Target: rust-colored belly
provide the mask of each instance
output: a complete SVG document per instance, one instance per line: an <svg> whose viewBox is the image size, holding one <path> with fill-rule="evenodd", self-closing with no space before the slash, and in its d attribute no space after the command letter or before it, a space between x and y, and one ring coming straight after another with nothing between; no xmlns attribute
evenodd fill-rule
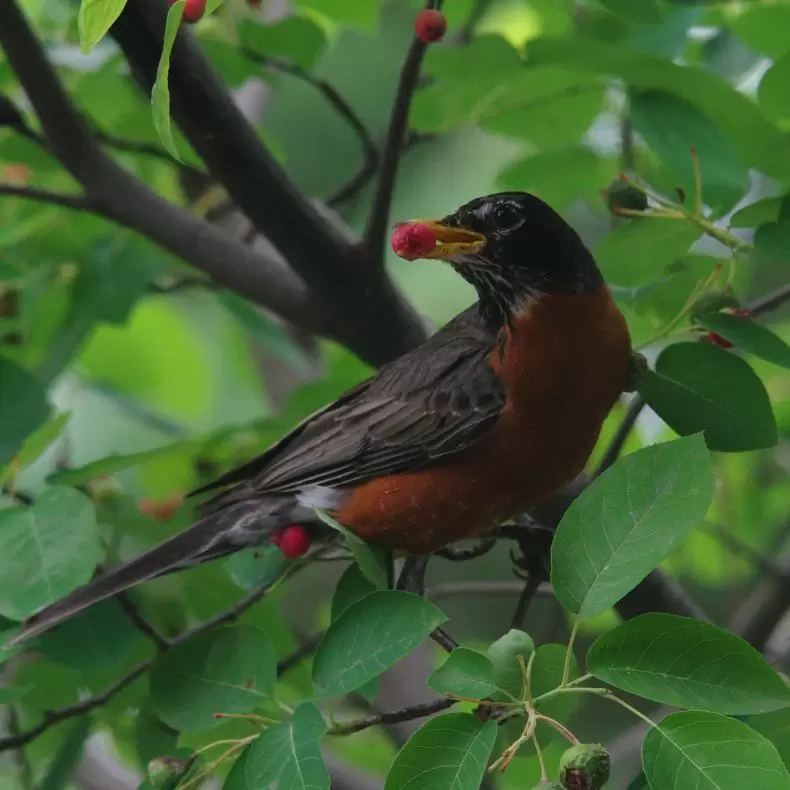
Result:
<svg viewBox="0 0 790 790"><path fill-rule="evenodd" d="M473 448L418 472L375 479L353 490L336 517L362 538L413 554L427 553L455 541L480 535L530 506L543 502L582 471L593 449L603 422L626 382L630 343L624 320L605 289L592 294L557 294L544 297L517 319L508 335L502 357L494 350L489 362L507 386L508 403L494 429Z"/></svg>

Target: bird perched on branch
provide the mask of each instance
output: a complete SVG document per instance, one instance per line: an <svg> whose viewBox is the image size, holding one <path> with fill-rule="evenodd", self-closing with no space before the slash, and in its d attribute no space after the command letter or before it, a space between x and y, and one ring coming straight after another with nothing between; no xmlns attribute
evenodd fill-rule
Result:
<svg viewBox="0 0 790 790"><path fill-rule="evenodd" d="M149 579L253 546L275 542L288 525L298 524L318 539L323 527L313 509L322 508L359 537L412 557L424 556L451 543L482 535L528 508L546 500L580 473L595 445L602 423L627 383L630 353L629 332L591 255L573 229L545 203L528 193L499 193L473 200L440 221L418 221L420 249L405 256L444 260L477 289L479 301L414 350L381 368L376 374L302 422L267 452L196 492L216 491L198 522L144 554L100 576L31 617L17 641L42 633L95 603Z"/></svg>

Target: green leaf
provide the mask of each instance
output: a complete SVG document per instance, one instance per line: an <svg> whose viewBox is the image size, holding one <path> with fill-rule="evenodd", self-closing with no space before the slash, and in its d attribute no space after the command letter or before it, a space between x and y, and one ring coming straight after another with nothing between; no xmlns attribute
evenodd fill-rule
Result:
<svg viewBox="0 0 790 790"><path fill-rule="evenodd" d="M11 619L22 620L83 584L89 581L101 556L101 546L92 502L80 492L66 488L49 488L28 508L10 508L0 511L0 554L3 558L4 571L0 576L0 614Z"/></svg>
<svg viewBox="0 0 790 790"><path fill-rule="evenodd" d="M243 757L243 771L247 788L276 788L280 790L319 790L330 787L330 777L324 765L320 750L320 742L328 728L316 707L310 703L299 705L290 721L268 727L251 745Z"/></svg>
<svg viewBox="0 0 790 790"><path fill-rule="evenodd" d="M71 416L71 412L63 412L45 423L32 434L27 437L12 462L0 471L0 485L2 485L14 476L17 470L23 469L34 463L61 435Z"/></svg>
<svg viewBox="0 0 790 790"><path fill-rule="evenodd" d="M531 670L531 689L533 697L538 697L559 687L562 684L567 647L561 644L545 644L537 647ZM578 695L564 694L537 703L537 709L543 714L560 721L567 721L579 703ZM569 681L579 677L578 664L572 655L570 664ZM554 730L547 725L543 732L551 731L557 734Z"/></svg>
<svg viewBox="0 0 790 790"><path fill-rule="evenodd" d="M783 263L790 262L790 222L770 222L760 226L754 234L754 243L760 253L770 261Z"/></svg>
<svg viewBox="0 0 790 790"><path fill-rule="evenodd" d="M607 281L622 286L641 285L654 280L667 273L667 268L686 253L702 234L694 224L681 220L646 217L632 219L620 225L602 239L594 248L594 256Z"/></svg>
<svg viewBox="0 0 790 790"><path fill-rule="evenodd" d="M83 757L85 745L92 732L95 723L91 715L79 717L70 721L65 728L65 736L59 745L47 769L46 774L37 787L41 790L61 790L72 787L72 782Z"/></svg>
<svg viewBox="0 0 790 790"><path fill-rule="evenodd" d="M497 728L495 721L482 722L470 713L452 713L434 718L423 725L415 732L396 757L385 781L384 790L478 790L485 774L486 766L496 738Z"/></svg>
<svg viewBox="0 0 790 790"><path fill-rule="evenodd" d="M602 158L585 146L574 146L532 155L513 162L501 171L497 179L497 186L503 190L516 190L532 192L554 207L561 209L575 199L593 195L615 177L617 170L615 161Z"/></svg>
<svg viewBox="0 0 790 790"><path fill-rule="evenodd" d="M790 51L776 60L761 80L758 91L758 103L760 107L767 116L782 126L790 122L790 104L787 99L787 85L790 80Z"/></svg>
<svg viewBox="0 0 790 790"><path fill-rule="evenodd" d="M389 584L388 553L381 547L366 543L322 510L315 509L316 515L326 524L337 531L343 534L352 553L363 574L380 590L386 590Z"/></svg>
<svg viewBox="0 0 790 790"><path fill-rule="evenodd" d="M31 690L32 686L30 683L22 686L12 686L0 687L0 705L5 705L17 702L24 698L27 693Z"/></svg>
<svg viewBox="0 0 790 790"><path fill-rule="evenodd" d="M738 637L719 627L693 619L659 613L642 615L624 623L596 640L587 654L587 670L597 678L620 689L654 701L678 707L697 708L727 714L753 714L767 712L790 706L790 690L778 674L754 648Z"/></svg>
<svg viewBox="0 0 790 790"><path fill-rule="evenodd" d="M152 88L151 98L153 121L158 137L166 149L177 161L181 161L173 136L170 114L169 77L170 57L180 24L185 6L186 0L178 0L169 7L167 18L162 51L157 69L156 79Z"/></svg>
<svg viewBox="0 0 790 790"><path fill-rule="evenodd" d="M632 0L600 0L601 4L610 11L634 23L651 25L660 23L663 15L662 9L657 0L639 0L639 2L632 2Z"/></svg>
<svg viewBox="0 0 790 790"><path fill-rule="evenodd" d="M787 790L790 786L790 775L772 744L742 722L718 714L692 711L673 714L664 719L658 727L650 730L643 744L642 755L644 771L652 790Z"/></svg>
<svg viewBox="0 0 790 790"><path fill-rule="evenodd" d="M443 612L422 598L402 591L377 591L351 605L329 628L315 655L312 668L315 692L320 698L339 696L359 688L410 653L437 627L447 619Z"/></svg>
<svg viewBox="0 0 790 790"><path fill-rule="evenodd" d="M695 315L695 322L724 338L742 350L753 354L765 360L786 368L790 367L790 347L782 339L767 328L744 316L736 316L721 312L705 312Z"/></svg>
<svg viewBox="0 0 790 790"><path fill-rule="evenodd" d="M485 699L497 689L494 680L494 668L492 662L485 656L473 650L460 647L452 651L443 665L432 673L426 681L428 686L438 693L453 696L465 697L472 699Z"/></svg>
<svg viewBox="0 0 790 790"><path fill-rule="evenodd" d="M212 716L216 713L242 713L251 711L272 696L276 680L276 651L267 636L251 626L235 626L216 629L199 635L173 648L158 658L152 669L149 682L152 702L157 713L164 722L181 731L196 731L208 729L219 724Z"/></svg>
<svg viewBox="0 0 790 790"><path fill-rule="evenodd" d="M635 128L652 150L656 152L677 179L679 187L683 187L688 195L693 196L695 192L695 175L690 148L696 147L702 179L704 201L718 212L731 208L749 189L748 169L732 142L714 122L689 101L663 91L653 90L634 94L631 98L630 110Z"/></svg>
<svg viewBox="0 0 790 790"><path fill-rule="evenodd" d="M781 710L749 717L746 723L754 730L772 742L777 749L785 765L790 769L790 708L785 708Z"/></svg>
<svg viewBox="0 0 790 790"><path fill-rule="evenodd" d="M126 0L81 0L78 16L78 26L81 51L87 55L106 34L112 25L120 15L126 5Z"/></svg>
<svg viewBox="0 0 790 790"><path fill-rule="evenodd" d="M725 81L702 68L679 65L664 57L640 53L625 47L590 40L570 39L553 39L546 37L530 42L530 54L537 66L562 64L569 68L620 77L630 86L651 90L660 90L674 94L693 104L715 124L735 145L739 155L744 163L782 179L790 178L790 141L771 123L767 120L753 102Z"/></svg>
<svg viewBox="0 0 790 790"><path fill-rule="evenodd" d="M656 362L655 371L648 372L640 381L639 391L653 410L678 434L685 435L703 431L709 448L716 451L735 452L773 447L777 440L777 427L765 387L749 365L734 354L709 344L685 342L671 345L663 351Z"/></svg>
<svg viewBox="0 0 790 790"><path fill-rule="evenodd" d="M376 587L362 572L357 564L353 563L349 565L337 583L331 605L331 622L337 620L350 606L366 596L376 591Z"/></svg>
<svg viewBox="0 0 790 790"><path fill-rule="evenodd" d="M233 580L238 586L248 590L271 585L278 579L290 564L289 560L282 554L276 546L270 545L237 552L228 559L225 565Z"/></svg>
<svg viewBox="0 0 790 790"><path fill-rule="evenodd" d="M517 629L512 629L490 645L487 652L488 658L492 663L494 671L494 681L496 686L512 698L523 699L524 683L524 675L522 663L525 667L535 647L534 642L530 636L524 632Z"/></svg>
<svg viewBox="0 0 790 790"><path fill-rule="evenodd" d="M124 659L134 647L142 642L142 635L129 620L115 599L111 599L97 604L37 639L36 650L45 657L84 673L100 670L116 665Z"/></svg>
<svg viewBox="0 0 790 790"><path fill-rule="evenodd" d="M0 358L0 464L4 465L13 459L25 440L46 421L50 411L45 389L39 380L26 370L6 359Z"/></svg>
<svg viewBox="0 0 790 790"><path fill-rule="evenodd" d="M714 478L711 460L701 436L690 437L648 447L621 459L588 486L572 504L558 527L551 549L552 562L551 579L558 600L568 612L585 619L602 614L632 589L671 552L680 545L695 526L704 518L714 494Z"/></svg>
<svg viewBox="0 0 790 790"><path fill-rule="evenodd" d="M161 460L170 455L179 455L196 446L192 439L168 444L154 449L135 453L120 455L112 455L76 468L58 471L48 476L47 482L51 484L74 486L83 485L98 477L107 475L156 460Z"/></svg>
<svg viewBox="0 0 790 790"><path fill-rule="evenodd" d="M728 16L727 24L732 31L749 46L775 60L790 50L790 41L785 33L790 27L790 7L782 3L772 4L750 3L744 5L736 15Z"/></svg>
<svg viewBox="0 0 790 790"><path fill-rule="evenodd" d="M323 15L333 22L347 24L361 29L370 31L374 29L379 15L379 7L377 3L373 3L368 0L296 0L297 8L309 9Z"/></svg>
<svg viewBox="0 0 790 790"><path fill-rule="evenodd" d="M759 200L744 207L735 212L730 219L729 224L731 228L738 228L755 227L767 223L776 221L779 217L780 210L785 196L766 198Z"/></svg>
<svg viewBox="0 0 790 790"><path fill-rule="evenodd" d="M284 58L294 64L309 70L318 59L325 47L327 38L323 28L313 20L303 16L290 16L277 22L264 24L248 20L242 21L239 31L243 45L266 56Z"/></svg>

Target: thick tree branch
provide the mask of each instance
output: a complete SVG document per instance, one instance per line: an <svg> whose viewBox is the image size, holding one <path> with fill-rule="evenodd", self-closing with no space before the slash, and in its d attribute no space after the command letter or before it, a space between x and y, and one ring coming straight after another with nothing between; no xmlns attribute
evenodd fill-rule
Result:
<svg viewBox="0 0 790 790"><path fill-rule="evenodd" d="M258 134L242 114L189 30L179 31L170 60L170 89L172 116L213 177L223 185L239 209L279 251L304 280L318 304L332 317L332 332L367 361L378 365L417 345L426 337L421 319L408 306L384 272L365 265L364 256L344 229L330 222L297 188L259 139ZM166 5L156 0L138 0L128 4L111 32L125 54L135 76L147 91L153 84L162 47Z"/></svg>
<svg viewBox="0 0 790 790"><path fill-rule="evenodd" d="M418 86L422 62L428 45L413 36L407 56L402 68L391 115L386 139L383 149L380 172L369 219L364 236L364 242L370 256L382 265L390 212L398 169L406 136L412 98ZM426 8L441 7L441 2L427 1Z"/></svg>
<svg viewBox="0 0 790 790"><path fill-rule="evenodd" d="M161 198L124 170L107 155L63 90L41 46L14 0L0 0L0 43L40 119L49 149L83 187L98 213L138 232L209 274L212 278L298 325L305 325L317 332L324 330L325 326L303 283L280 262L265 258L193 214Z"/></svg>
<svg viewBox="0 0 790 790"><path fill-rule="evenodd" d="M621 423L606 450L598 466L594 472L592 477L598 477L610 467L618 459L627 440L646 404L641 395L636 395L631 400Z"/></svg>

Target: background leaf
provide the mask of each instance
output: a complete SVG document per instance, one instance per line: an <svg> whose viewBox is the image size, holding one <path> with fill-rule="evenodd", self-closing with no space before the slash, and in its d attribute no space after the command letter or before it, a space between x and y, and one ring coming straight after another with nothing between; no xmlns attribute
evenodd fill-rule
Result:
<svg viewBox="0 0 790 790"><path fill-rule="evenodd" d="M98 44L124 9L127 0L81 0L78 17L78 24L80 39L80 46L83 53L88 53Z"/></svg>
<svg viewBox="0 0 790 790"><path fill-rule="evenodd" d="M494 680L494 668L492 662L485 656L475 651L461 647L457 647L449 654L444 664L432 673L426 681L427 685L439 694L452 695L474 699L484 699L495 691L496 687Z"/></svg>
<svg viewBox="0 0 790 790"><path fill-rule="evenodd" d="M349 606L329 628L315 655L313 665L313 680L316 694L320 697L338 696L358 688L410 653L438 626L447 619L444 613L422 598L400 591L377 591Z"/></svg>
<svg viewBox="0 0 790 790"><path fill-rule="evenodd" d="M751 353L765 360L786 368L790 367L790 346L770 330L747 317L734 316L719 312L704 312L695 316L695 322L734 344L738 349Z"/></svg>
<svg viewBox="0 0 790 790"><path fill-rule="evenodd" d="M639 391L653 410L676 432L684 436L704 430L706 443L711 450L734 452L759 449L774 446L777 440L776 423L765 388L748 363L731 353L709 344L687 342L670 345L660 355L653 371L649 371L639 383Z"/></svg>
<svg viewBox="0 0 790 790"><path fill-rule="evenodd" d="M642 615L619 626L596 640L587 654L587 670L601 680L620 689L648 699L678 707L697 708L728 714L750 714L766 712L790 706L790 689L775 671L755 649L735 635L708 623L673 615L656 613Z"/></svg>
<svg viewBox="0 0 790 790"><path fill-rule="evenodd" d="M0 465L4 465L13 459L26 438L46 421L50 410L45 390L40 381L30 373L7 359L0 358L0 431Z"/></svg>
<svg viewBox="0 0 790 790"><path fill-rule="evenodd" d="M693 787L702 790L742 790L745 786L752 790L787 790L790 786L790 775L772 744L745 724L734 719L712 713L688 711L673 714L664 719L658 727L650 730L643 745L642 755L644 770L651 788L663 790L686 790Z"/></svg>
<svg viewBox="0 0 790 790"><path fill-rule="evenodd" d="M31 507L0 510L0 554L4 559L4 570L0 577L0 614L11 619L22 620L81 585L89 581L100 558L101 551L93 504L86 496L72 489L53 487L45 491Z"/></svg>
<svg viewBox="0 0 790 790"><path fill-rule="evenodd" d="M168 12L163 45L155 81L151 93L151 103L154 127L160 140L166 149L177 161L181 161L173 136L170 114L169 78L170 56L181 21L185 5L185 0L177 0L170 7Z"/></svg>
<svg viewBox="0 0 790 790"><path fill-rule="evenodd" d="M158 715L165 723L178 730L189 731L209 729L219 724L212 716L216 713L242 713L251 711L271 697L276 680L276 654L273 646L264 633L250 626L234 626L214 630L199 635L173 648L158 658L151 671L150 680L151 700Z"/></svg>
<svg viewBox="0 0 790 790"><path fill-rule="evenodd" d="M704 517L713 497L714 481L710 458L700 435L649 447L621 459L583 491L570 507L558 527L551 549L552 565L551 578L557 598L567 611L585 618L601 615L637 584L673 550Z"/></svg>
<svg viewBox="0 0 790 790"><path fill-rule="evenodd" d="M488 658L493 664L495 685L517 700L523 698L524 674L522 667L522 660L525 667L535 648L534 641L529 635L519 629L511 629L490 645L487 652Z"/></svg>
<svg viewBox="0 0 790 790"><path fill-rule="evenodd" d="M497 727L494 721L482 722L473 715L466 713L452 713L434 718L422 726L409 740L398 754L387 776L385 790L455 790L479 790L496 737Z"/></svg>

